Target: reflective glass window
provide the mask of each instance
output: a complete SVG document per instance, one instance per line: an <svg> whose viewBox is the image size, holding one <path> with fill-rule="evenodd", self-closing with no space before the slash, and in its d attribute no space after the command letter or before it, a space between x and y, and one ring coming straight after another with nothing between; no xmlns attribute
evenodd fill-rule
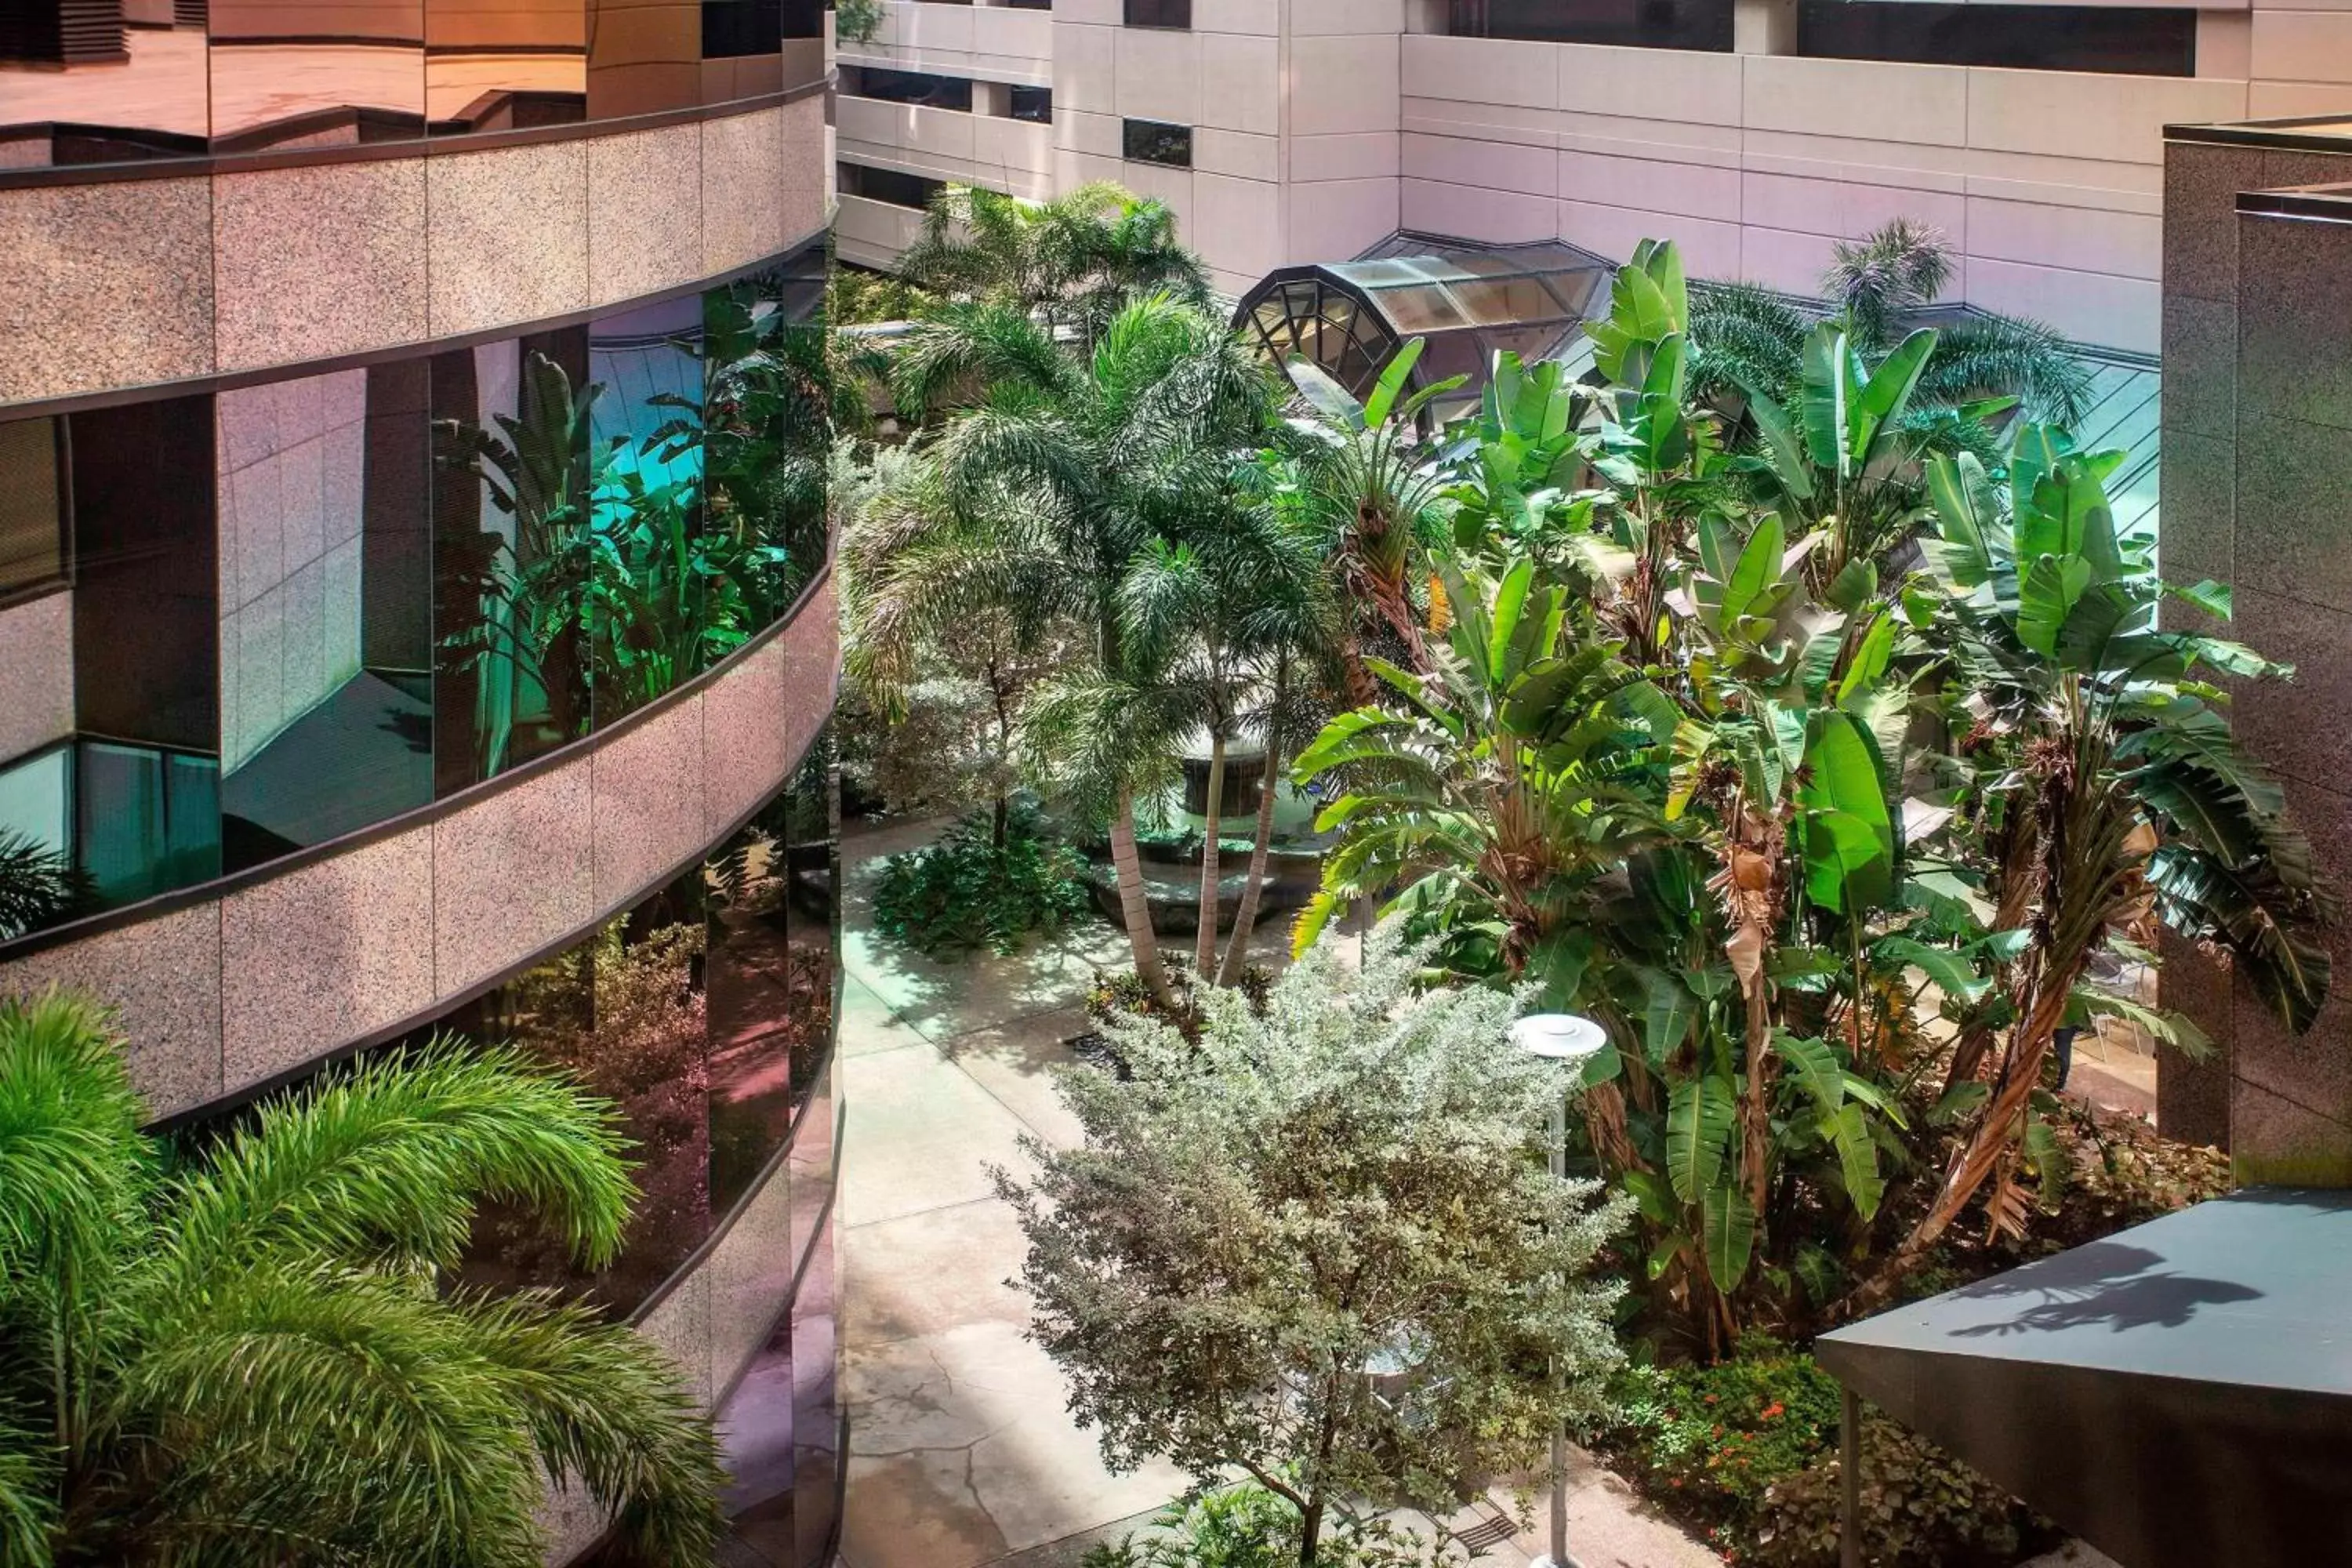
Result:
<svg viewBox="0 0 2352 1568"><path fill-rule="evenodd" d="M1123 121L1123 154L1127 160L1151 163L1177 168L1191 168L1192 162L1192 132L1190 127L1149 121L1130 119Z"/></svg>
<svg viewBox="0 0 2352 1568"><path fill-rule="evenodd" d="M1732 0L1451 0L1450 27L1453 34L1521 40L1722 51L1733 48Z"/></svg>
<svg viewBox="0 0 2352 1568"><path fill-rule="evenodd" d="M52 417L0 422L0 599L61 580L66 565L61 486L63 422Z"/></svg>
<svg viewBox="0 0 2352 1568"><path fill-rule="evenodd" d="M2194 76L2197 13L2192 10L2073 5L1935 4L1920 0L1804 0L1798 11L1798 53L1816 57L2004 68L2174 76Z"/></svg>
<svg viewBox="0 0 2352 1568"><path fill-rule="evenodd" d="M1192 0L1124 0L1123 22L1129 26L1189 29L1192 26Z"/></svg>
<svg viewBox="0 0 2352 1568"><path fill-rule="evenodd" d="M946 187L943 181L887 169L845 163L837 164L838 188L843 195L878 201L919 211L927 210L931 199Z"/></svg>
<svg viewBox="0 0 2352 1568"><path fill-rule="evenodd" d="M1053 96L1051 88L1013 86L1009 90L1009 113L1012 118L1039 123L1053 123Z"/></svg>
<svg viewBox="0 0 2352 1568"><path fill-rule="evenodd" d="M873 68L852 68L844 83L845 90L856 97L970 112L973 102L973 83L969 79L920 73L898 71Z"/></svg>
<svg viewBox="0 0 2352 1568"><path fill-rule="evenodd" d="M425 132L427 116L428 46L434 34L425 0L211 0L203 9L207 18L211 144L215 152L246 152L415 139Z"/></svg>

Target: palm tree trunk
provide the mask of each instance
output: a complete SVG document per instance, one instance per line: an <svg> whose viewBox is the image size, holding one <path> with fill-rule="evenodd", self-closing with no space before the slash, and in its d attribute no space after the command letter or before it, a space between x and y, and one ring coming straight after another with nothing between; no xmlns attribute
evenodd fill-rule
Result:
<svg viewBox="0 0 2352 1568"><path fill-rule="evenodd" d="M1215 937L1221 889L1220 846L1222 797L1225 774L1226 741L1222 729L1213 729L1204 813L1203 843L1193 973L1202 984L1206 984L1215 954Z"/></svg>
<svg viewBox="0 0 2352 1568"><path fill-rule="evenodd" d="M1124 925L1129 936L1138 974L1153 999L1172 1014L1176 1005L1151 922L1148 899L1144 890L1135 833L1131 795L1122 790L1114 811L1110 829L1110 842Z"/></svg>
<svg viewBox="0 0 2352 1568"><path fill-rule="evenodd" d="M1269 727L1265 752L1265 769L1247 876L1239 901L1234 925L1215 978L1216 985L1225 987L1235 984L1244 969L1246 951L1259 907L1268 858L1281 758L1274 732Z"/></svg>

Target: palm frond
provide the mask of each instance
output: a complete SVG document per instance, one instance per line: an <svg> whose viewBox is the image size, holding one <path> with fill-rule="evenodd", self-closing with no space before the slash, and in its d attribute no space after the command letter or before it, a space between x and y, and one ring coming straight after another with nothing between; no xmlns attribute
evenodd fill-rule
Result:
<svg viewBox="0 0 2352 1568"><path fill-rule="evenodd" d="M161 1289L195 1290L225 1274L274 1257L302 1256L451 1266L465 1247L477 1202L488 1197L513 1203L543 1215L590 1267L602 1267L616 1253L635 1191L622 1156L624 1140L616 1110L509 1049L477 1051L439 1040L423 1050L385 1052L338 1080L265 1104L256 1126L230 1140L207 1165L179 1176L173 1190L179 1223L154 1262Z"/></svg>

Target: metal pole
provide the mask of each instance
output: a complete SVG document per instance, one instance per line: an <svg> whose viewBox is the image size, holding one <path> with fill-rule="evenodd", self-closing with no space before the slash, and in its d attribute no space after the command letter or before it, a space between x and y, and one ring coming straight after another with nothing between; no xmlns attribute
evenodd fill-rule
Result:
<svg viewBox="0 0 2352 1568"><path fill-rule="evenodd" d="M1841 1512L1841 1568L1862 1568L1860 1447L1860 1401L1852 1389L1842 1385L1840 1440L1842 1495Z"/></svg>
<svg viewBox="0 0 2352 1568"><path fill-rule="evenodd" d="M1550 1446L1551 1489L1549 1526L1549 1563L1552 1568L1580 1568L1569 1552L1567 1542L1567 1440L1564 1424L1553 1430ZM1564 1093L1553 1099L1550 1110L1549 1165L1554 1179L1565 1179L1567 1156L1566 1098Z"/></svg>

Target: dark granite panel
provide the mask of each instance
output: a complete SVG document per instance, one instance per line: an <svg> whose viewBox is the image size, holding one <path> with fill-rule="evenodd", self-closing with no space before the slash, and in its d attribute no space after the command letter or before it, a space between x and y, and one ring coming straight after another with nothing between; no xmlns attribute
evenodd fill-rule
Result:
<svg viewBox="0 0 2352 1568"><path fill-rule="evenodd" d="M2352 340L2352 225L2245 214L2240 217L2241 301L2239 310L2237 400L2241 418L2249 411L2273 413L2352 431L2352 355L2339 351Z"/></svg>
<svg viewBox="0 0 2352 1568"><path fill-rule="evenodd" d="M2352 1128L2241 1079L2232 1083L2231 1152L2232 1176L2241 1184L2272 1184L2338 1188L2352 1186Z"/></svg>
<svg viewBox="0 0 2352 1568"><path fill-rule="evenodd" d="M2239 735L2276 771L2288 777L2336 788L2352 775L2352 683L2342 677L2352 666L2352 615L2242 586L2236 595L2237 636L2267 656L2296 666L2297 679L2242 688L2233 709Z"/></svg>
<svg viewBox="0 0 2352 1568"><path fill-rule="evenodd" d="M2168 294L2163 302L2161 417L2163 432L2188 431L2224 439L2233 437L2236 420L2238 364L2237 310L2235 304Z"/></svg>
<svg viewBox="0 0 2352 1568"><path fill-rule="evenodd" d="M2261 172L2262 188L2268 189L2352 182L2352 153L2339 154L2316 151L2277 149L2263 150Z"/></svg>
<svg viewBox="0 0 2352 1568"><path fill-rule="evenodd" d="M2237 450L2233 442L2185 432L2168 432L2162 440L2160 566L2167 581L2187 584L2205 579L2234 583L2234 518ZM2162 609L2167 625L2186 625L2185 616L2202 617L2173 603Z"/></svg>
<svg viewBox="0 0 2352 1568"><path fill-rule="evenodd" d="M2225 302L2236 298L2238 238L2235 219L2235 198L2240 192L2261 186L2263 153L2258 149L2171 142L2165 147L2163 257L2163 280L2168 299L2176 295Z"/></svg>
<svg viewBox="0 0 2352 1568"><path fill-rule="evenodd" d="M2231 563L2239 584L2319 605L2352 612L2352 443L2344 431L2278 417L2250 415L2241 425L2235 469L2235 519ZM2173 495L2168 489L2164 521L2169 538ZM2329 679L2341 679L2341 670L2326 670ZM2171 453L2167 447L2167 478L2171 472Z"/></svg>
<svg viewBox="0 0 2352 1568"><path fill-rule="evenodd" d="M2165 1007L2186 1015L2214 1041L2216 1051L2209 1060L2195 1061L2178 1050L2164 1049L2158 1052L2158 1129L2164 1136L2186 1142L2229 1147L2232 1013L2231 977L2224 958L2208 955L2168 929L2160 934L2159 1001Z"/></svg>
<svg viewBox="0 0 2352 1568"><path fill-rule="evenodd" d="M2339 983L2311 1029L2297 1037L2240 978L2233 988L2231 1072L2235 1077L2352 1127L2352 988ZM2331 789L2290 781L2286 787L2290 815L2312 840L2320 874L2336 888L2352 887L2352 797ZM2352 926L2338 926L2328 943L2336 975L2352 975Z"/></svg>

